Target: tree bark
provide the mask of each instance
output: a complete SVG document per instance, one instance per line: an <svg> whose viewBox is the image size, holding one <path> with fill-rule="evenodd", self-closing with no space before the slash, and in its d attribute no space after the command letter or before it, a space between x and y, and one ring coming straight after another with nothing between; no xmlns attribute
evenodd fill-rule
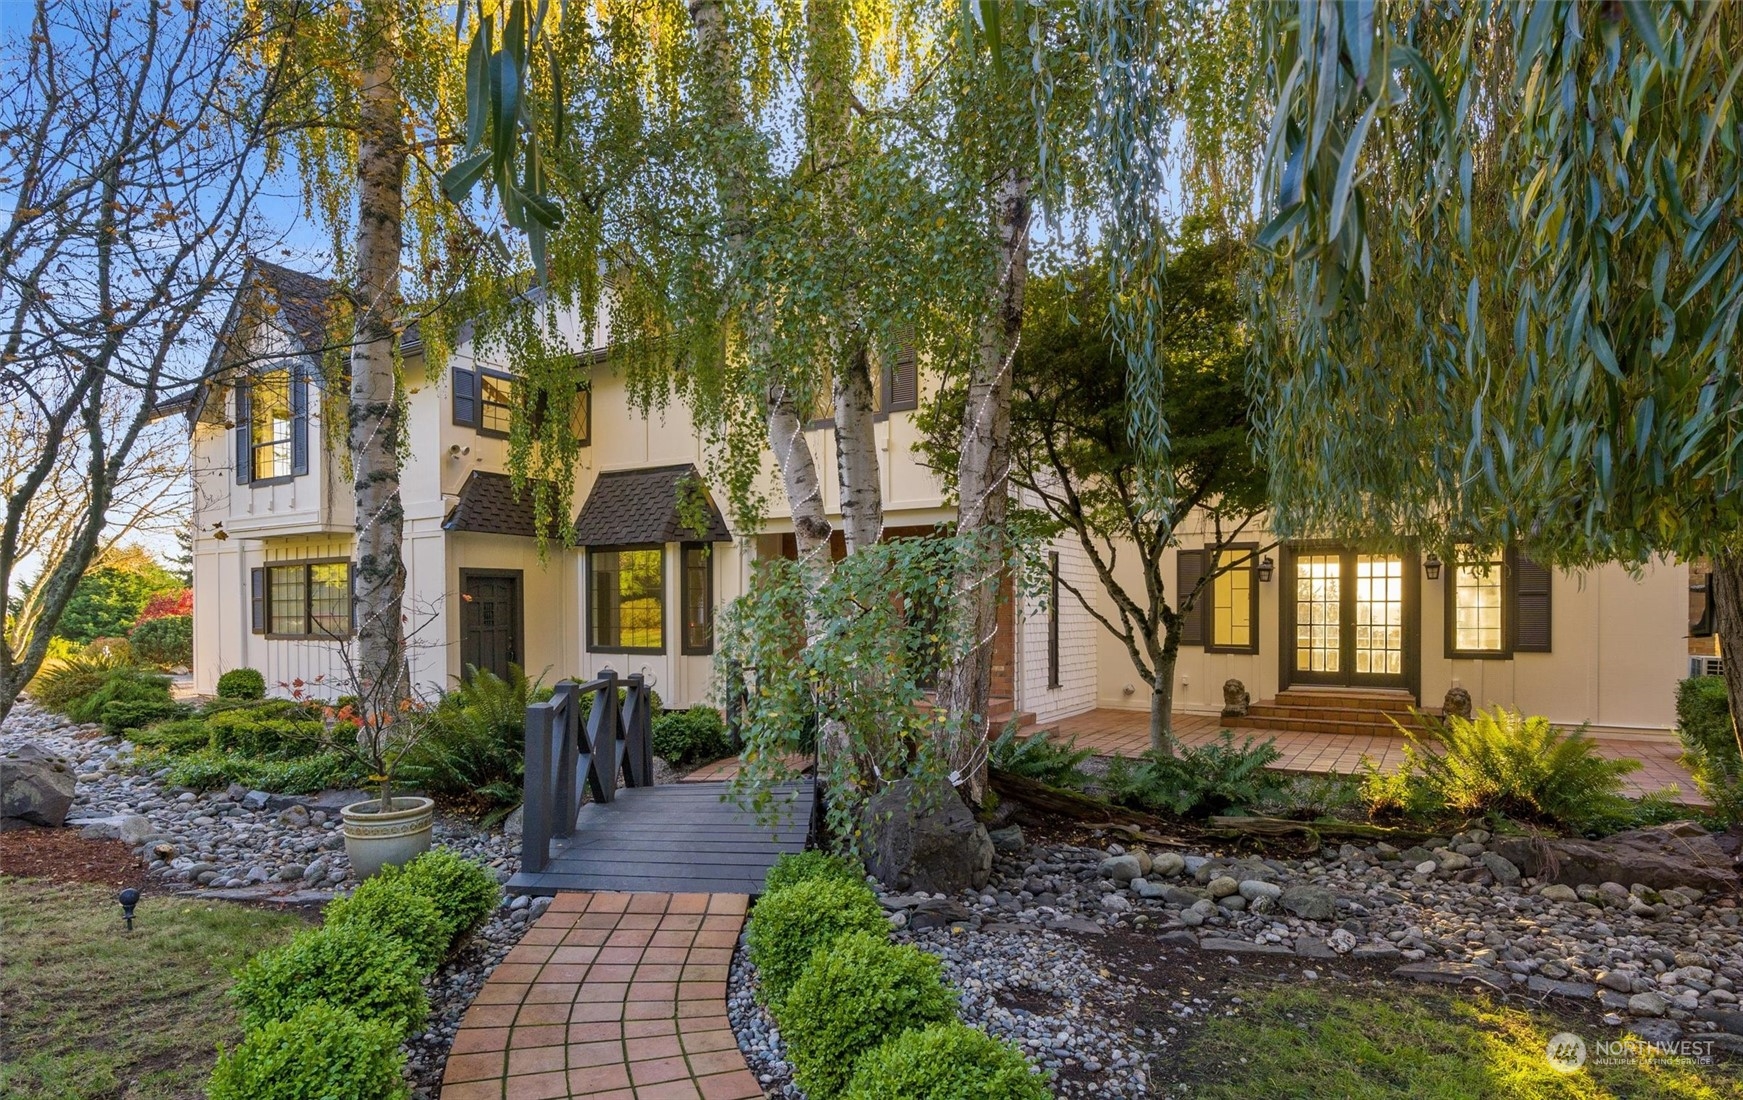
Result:
<svg viewBox="0 0 1743 1100"><path fill-rule="evenodd" d="M959 600L958 637L966 639L966 651L949 671L942 701L959 728L947 755L957 786L971 803L980 804L986 789L986 760L981 750L987 735L990 685L1008 506L1010 463L1009 444L1013 361L1021 330L1029 244L1029 179L1014 169L998 184L993 231L997 240L999 277L995 282L987 315L982 323L977 357L970 376L957 480L959 499L958 534L983 540L984 552L957 574Z"/></svg>
<svg viewBox="0 0 1743 1100"><path fill-rule="evenodd" d="M1722 674L1725 681L1734 736L1738 739L1739 752L1743 754L1743 552L1728 552L1714 556L1709 581L1714 587L1715 630L1720 644Z"/></svg>
<svg viewBox="0 0 1743 1100"><path fill-rule="evenodd" d="M357 164L359 197L354 297L355 331L350 363L349 440L356 511L356 633L360 675L357 693L375 708L393 707L409 693L402 615L406 571L402 553L403 504L400 495L400 398L394 346L399 309L399 276L403 242L402 209L407 150L403 135L403 108L396 80L398 32L390 4L376 14L360 89L360 138Z"/></svg>
<svg viewBox="0 0 1743 1100"><path fill-rule="evenodd" d="M832 383L842 519L847 553L852 554L881 540L884 522L881 494L881 471L875 429L873 392L867 345L861 340L840 369L832 373Z"/></svg>

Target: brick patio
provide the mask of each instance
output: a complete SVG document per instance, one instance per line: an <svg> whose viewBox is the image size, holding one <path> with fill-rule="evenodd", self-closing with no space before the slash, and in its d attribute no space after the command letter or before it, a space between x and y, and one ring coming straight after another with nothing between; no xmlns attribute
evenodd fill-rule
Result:
<svg viewBox="0 0 1743 1100"><path fill-rule="evenodd" d="M727 970L750 899L743 894L561 893L490 976L462 1020L445 1068L441 1100L550 1100L580 1096L602 1100L750 1100L764 1095L737 1047L726 1009Z"/></svg>

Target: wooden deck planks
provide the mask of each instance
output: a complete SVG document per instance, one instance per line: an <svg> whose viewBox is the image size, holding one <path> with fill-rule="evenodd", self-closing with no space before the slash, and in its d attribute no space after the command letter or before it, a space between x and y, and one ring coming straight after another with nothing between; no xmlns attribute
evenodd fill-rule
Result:
<svg viewBox="0 0 1743 1100"><path fill-rule="evenodd" d="M516 874L506 886L512 894L554 895L561 891L702 892L759 894L764 874L781 854L804 850L813 800L813 782L809 778L777 788L786 803L781 817L772 823L760 823L753 813L723 798L726 782L698 782L619 790L612 804L583 804L573 837L552 842L550 861L542 872Z"/></svg>

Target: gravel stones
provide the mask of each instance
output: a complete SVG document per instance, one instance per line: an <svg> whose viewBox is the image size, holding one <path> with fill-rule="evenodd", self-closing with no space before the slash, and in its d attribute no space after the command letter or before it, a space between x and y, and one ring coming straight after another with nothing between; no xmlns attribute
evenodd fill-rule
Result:
<svg viewBox="0 0 1743 1100"><path fill-rule="evenodd" d="M1129 882L1143 875L1144 872L1137 857L1129 853L1110 856L1102 861L1097 868L1100 873L1116 882Z"/></svg>

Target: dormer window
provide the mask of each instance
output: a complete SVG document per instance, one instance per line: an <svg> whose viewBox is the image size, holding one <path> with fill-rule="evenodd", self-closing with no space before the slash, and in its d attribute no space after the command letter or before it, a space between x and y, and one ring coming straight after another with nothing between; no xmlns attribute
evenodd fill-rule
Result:
<svg viewBox="0 0 1743 1100"><path fill-rule="evenodd" d="M269 483L288 479L308 473L308 371L299 364L286 364L257 371L238 380L235 386L236 483Z"/></svg>

